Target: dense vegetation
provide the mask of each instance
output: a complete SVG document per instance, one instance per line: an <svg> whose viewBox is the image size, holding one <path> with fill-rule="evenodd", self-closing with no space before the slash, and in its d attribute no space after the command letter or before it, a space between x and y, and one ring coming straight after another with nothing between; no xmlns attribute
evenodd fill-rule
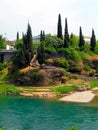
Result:
<svg viewBox="0 0 98 130"><path fill-rule="evenodd" d="M20 74L20 70L26 67L30 66L30 63L32 59L35 54L37 55L37 60L39 64L39 66L44 64L48 66L51 66L60 67L64 69L64 71L79 74L79 75L83 74L87 76L93 76L97 74L98 70L97 64L98 58L97 60L98 48L98 41L96 41L96 38L95 33L93 28L91 37L90 42L85 41L82 31L82 27L79 28L79 37L73 34L74 33L69 34L68 29L68 25L67 18L65 18L65 23L64 36L62 33L62 25L61 16L59 13L58 17L57 28L57 35L45 34L46 33L42 30L41 29L40 36L40 41L34 42L33 43L32 30L30 25L28 22L26 34L24 32L22 38L19 37L19 33L17 32L16 38L15 47L17 50L17 51L14 58L13 59L9 68L8 74L9 79L13 80L18 78ZM6 48L5 47L5 40L1 35L0 37L0 49ZM4 63L0 63L0 70L1 70L6 67L6 64ZM39 75L39 69L36 73L37 78ZM32 74L34 78L35 73L36 72L32 73ZM46 70L42 70L45 72L46 72ZM24 74L25 73L21 74L24 75ZM44 74L43 74L44 76L46 75Z"/></svg>

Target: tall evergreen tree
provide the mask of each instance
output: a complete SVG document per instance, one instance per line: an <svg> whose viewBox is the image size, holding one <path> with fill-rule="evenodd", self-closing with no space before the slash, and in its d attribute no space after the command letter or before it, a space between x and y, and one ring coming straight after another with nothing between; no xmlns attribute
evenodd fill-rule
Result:
<svg viewBox="0 0 98 130"><path fill-rule="evenodd" d="M39 63L41 66L44 62L45 64L45 59L44 48L44 44L43 40L40 44L40 45L37 50L37 55L38 53L37 58Z"/></svg>
<svg viewBox="0 0 98 130"><path fill-rule="evenodd" d="M43 33L41 29L40 36L40 43L43 39Z"/></svg>
<svg viewBox="0 0 98 130"><path fill-rule="evenodd" d="M32 41L33 41L32 38L32 33L31 29L30 24L28 24L27 31L27 33L25 34L23 34L23 46L24 52L26 59L26 64L29 64L32 58L33 54Z"/></svg>
<svg viewBox="0 0 98 130"><path fill-rule="evenodd" d="M31 54L33 53L32 44L33 40L32 36L32 32L30 24L28 22L27 35L27 39L28 49Z"/></svg>
<svg viewBox="0 0 98 130"><path fill-rule="evenodd" d="M61 15L59 14L58 18L57 31L57 37L63 39L62 32L62 28L61 19Z"/></svg>
<svg viewBox="0 0 98 130"><path fill-rule="evenodd" d="M45 32L41 30L40 35L40 40L41 42L45 40Z"/></svg>
<svg viewBox="0 0 98 130"><path fill-rule="evenodd" d="M17 41L19 38L19 32L17 32Z"/></svg>
<svg viewBox="0 0 98 130"><path fill-rule="evenodd" d="M64 41L64 48L70 47L69 46L69 38L68 27L67 22L67 18L65 18L65 28Z"/></svg>
<svg viewBox="0 0 98 130"><path fill-rule="evenodd" d="M43 31L43 40L45 40L45 31Z"/></svg>
<svg viewBox="0 0 98 130"><path fill-rule="evenodd" d="M90 47L92 52L93 50L93 53L96 45L96 39L94 31L94 29L92 29L92 34L90 42Z"/></svg>
<svg viewBox="0 0 98 130"><path fill-rule="evenodd" d="M80 48L84 46L85 43L84 38L82 32L82 28L80 26L79 38L79 46Z"/></svg>

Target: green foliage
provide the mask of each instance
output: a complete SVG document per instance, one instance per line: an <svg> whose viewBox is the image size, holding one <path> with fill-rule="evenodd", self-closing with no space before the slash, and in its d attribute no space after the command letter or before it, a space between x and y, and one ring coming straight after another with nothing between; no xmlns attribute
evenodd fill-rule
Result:
<svg viewBox="0 0 98 130"><path fill-rule="evenodd" d="M15 48L18 49L23 48L23 40L21 39L17 39L19 40L16 40L15 44Z"/></svg>
<svg viewBox="0 0 98 130"><path fill-rule="evenodd" d="M13 61L14 67L21 68L25 67L26 65L26 60L23 49L21 48L19 49L18 49L16 53L14 59L13 57Z"/></svg>
<svg viewBox="0 0 98 130"><path fill-rule="evenodd" d="M91 69L90 66L86 65L85 65L83 69L86 71L89 71Z"/></svg>
<svg viewBox="0 0 98 130"><path fill-rule="evenodd" d="M78 53L81 59L84 60L90 55L82 51L78 51Z"/></svg>
<svg viewBox="0 0 98 130"><path fill-rule="evenodd" d="M64 40L64 48L70 47L69 46L69 42L70 42L69 38L68 27L67 22L67 18L65 18L65 27Z"/></svg>
<svg viewBox="0 0 98 130"><path fill-rule="evenodd" d="M19 40L19 32L17 32L17 40Z"/></svg>
<svg viewBox="0 0 98 130"><path fill-rule="evenodd" d="M44 42L41 42L40 45L37 50L37 54L38 54L37 58L40 65L43 65L41 64L45 63L45 59L44 46Z"/></svg>
<svg viewBox="0 0 98 130"><path fill-rule="evenodd" d="M15 89L17 88L13 85L10 85L6 84L2 83L4 84L0 84L0 94L13 94L17 95L22 91Z"/></svg>
<svg viewBox="0 0 98 130"><path fill-rule="evenodd" d="M55 37L57 36L52 36L49 34L45 36L45 47L52 47L56 49L57 51L57 48L63 47L63 40L59 38Z"/></svg>
<svg viewBox="0 0 98 130"><path fill-rule="evenodd" d="M65 129L68 130L81 130L75 126L72 126L72 127Z"/></svg>
<svg viewBox="0 0 98 130"><path fill-rule="evenodd" d="M78 49L78 46L79 40L78 36L76 36L73 34L71 34L70 39L70 47L77 49Z"/></svg>
<svg viewBox="0 0 98 130"><path fill-rule="evenodd" d="M9 80L14 81L12 80L16 80L16 78L20 75L20 71L15 65L11 65L11 68L10 66L7 76L6 74L6 79Z"/></svg>
<svg viewBox="0 0 98 130"><path fill-rule="evenodd" d="M55 60L54 58L54 63L52 63L56 66L63 67L61 68L68 69L69 65L67 60L64 58L56 58Z"/></svg>
<svg viewBox="0 0 98 130"><path fill-rule="evenodd" d="M68 93L68 92L76 90L76 87L74 86L60 86L62 87L58 87L54 89L54 91L57 95L58 94Z"/></svg>
<svg viewBox="0 0 98 130"><path fill-rule="evenodd" d="M50 53L49 54L53 52L56 52L56 49L52 47L45 47L45 49L44 49L46 53Z"/></svg>
<svg viewBox="0 0 98 130"><path fill-rule="evenodd" d="M82 28L80 26L79 38L79 44L80 50L83 50L83 47L85 43L84 38L82 34Z"/></svg>
<svg viewBox="0 0 98 130"><path fill-rule="evenodd" d="M94 49L94 53L97 54L98 54L98 42L97 40L96 45Z"/></svg>
<svg viewBox="0 0 98 130"><path fill-rule="evenodd" d="M68 60L69 59L76 61L81 61L81 59L79 55L78 51L77 51L73 48L66 48L65 51L65 56Z"/></svg>
<svg viewBox="0 0 98 130"><path fill-rule="evenodd" d="M0 71L4 69L7 65L7 63L0 63Z"/></svg>
<svg viewBox="0 0 98 130"><path fill-rule="evenodd" d="M92 29L92 34L90 43L91 51L95 52L94 51L96 46L96 39L94 31L94 29Z"/></svg>
<svg viewBox="0 0 98 130"><path fill-rule="evenodd" d="M68 60L81 61L81 57L79 56L79 52L77 51L73 48L69 47L70 48L60 48L58 49L58 53L64 55L62 56L66 57L67 61Z"/></svg>
<svg viewBox="0 0 98 130"><path fill-rule="evenodd" d="M98 87L98 80L94 81L91 81L90 84L91 88L93 88Z"/></svg>
<svg viewBox="0 0 98 130"><path fill-rule="evenodd" d="M17 40L15 44L15 46L17 50L16 54L13 60L13 62L14 66L18 68L22 68L29 65L31 60L33 56L33 52L32 39L32 33L31 29L30 24L28 24L27 31L28 32L24 35L23 33L23 39L22 40L20 39Z"/></svg>
<svg viewBox="0 0 98 130"><path fill-rule="evenodd" d="M0 35L0 49L5 49L6 47L6 46L5 37L4 39L2 35Z"/></svg>
<svg viewBox="0 0 98 130"><path fill-rule="evenodd" d="M85 42L84 46L82 46L80 50L82 50L82 51L87 53L90 52L90 44L86 42Z"/></svg>
<svg viewBox="0 0 98 130"><path fill-rule="evenodd" d="M41 42L45 40L45 32L41 30L40 35L40 40Z"/></svg>
<svg viewBox="0 0 98 130"><path fill-rule="evenodd" d="M59 13L58 19L57 32L57 37L61 39L63 39L62 32L62 28L61 19L61 15Z"/></svg>

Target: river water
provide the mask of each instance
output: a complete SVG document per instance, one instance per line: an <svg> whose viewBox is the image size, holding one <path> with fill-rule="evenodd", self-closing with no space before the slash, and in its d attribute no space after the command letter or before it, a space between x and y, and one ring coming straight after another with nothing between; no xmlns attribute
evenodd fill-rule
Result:
<svg viewBox="0 0 98 130"><path fill-rule="evenodd" d="M98 102L97 98L92 102L88 104L72 103L68 103L50 100L38 99L22 97L8 96L0 96L0 127L4 128L4 130L15 130L16 128L19 130L65 130L71 126L75 125L76 126L82 130L98 130Z"/></svg>

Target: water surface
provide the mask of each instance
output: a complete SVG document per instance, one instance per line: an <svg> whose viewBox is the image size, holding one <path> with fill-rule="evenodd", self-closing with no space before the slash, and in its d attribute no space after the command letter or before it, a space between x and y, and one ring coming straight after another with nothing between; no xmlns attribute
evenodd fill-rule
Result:
<svg viewBox="0 0 98 130"><path fill-rule="evenodd" d="M95 103L84 104L74 103L67 103L55 101L41 99L27 98L23 97L5 96L0 96L0 127L3 127L4 129L5 130L13 130L16 128L18 128L20 130L66 130L66 128L71 127L69 126L75 125L83 130L98 130L98 104L97 102L95 106Z"/></svg>

